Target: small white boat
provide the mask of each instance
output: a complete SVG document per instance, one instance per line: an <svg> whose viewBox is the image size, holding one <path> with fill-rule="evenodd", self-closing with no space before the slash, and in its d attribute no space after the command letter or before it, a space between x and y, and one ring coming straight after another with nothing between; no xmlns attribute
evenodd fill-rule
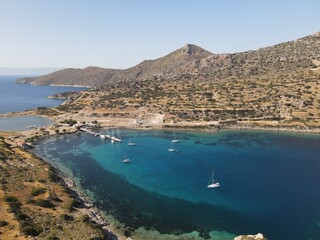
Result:
<svg viewBox="0 0 320 240"><path fill-rule="evenodd" d="M168 151L171 152L176 152L178 150L174 148L173 149L172 142L170 148L168 148Z"/></svg>
<svg viewBox="0 0 320 240"><path fill-rule="evenodd" d="M209 180L207 188L216 188L220 187L220 183L219 182L215 182L214 179L214 170L213 168L212 175Z"/></svg>
<svg viewBox="0 0 320 240"><path fill-rule="evenodd" d="M176 134L175 132L174 134L174 140L173 138L172 143L178 143L179 141L179 139L177 139Z"/></svg>
<svg viewBox="0 0 320 240"><path fill-rule="evenodd" d="M135 146L136 144L136 143L131 141L131 138L129 138L128 143L127 145L130 146Z"/></svg>
<svg viewBox="0 0 320 240"><path fill-rule="evenodd" d="M129 163L130 161L130 159L128 158L126 158L125 152L124 154L124 158L122 162L125 163Z"/></svg>

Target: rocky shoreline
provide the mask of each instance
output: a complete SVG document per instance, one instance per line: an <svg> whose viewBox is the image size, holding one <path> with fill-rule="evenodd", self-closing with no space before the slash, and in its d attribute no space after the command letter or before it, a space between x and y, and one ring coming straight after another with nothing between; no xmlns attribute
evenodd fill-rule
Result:
<svg viewBox="0 0 320 240"><path fill-rule="evenodd" d="M84 214L86 214L92 222L94 222L98 225L103 229L106 236L105 240L116 240L127 239L123 236L120 236L118 232L116 236L113 231L109 229L110 225L110 224L105 218L103 215L103 211L94 205L91 200L89 200L87 196L80 190L75 181L68 177L59 169L53 166L49 163L53 168L55 172L60 178L62 180L61 184L65 186L76 200L84 206L84 208L76 208L76 209ZM48 163L47 161L46 161L42 158L38 156L39 158Z"/></svg>
<svg viewBox="0 0 320 240"><path fill-rule="evenodd" d="M76 181L62 172L59 168L55 167L40 156L36 156L40 159L51 165L57 175L59 176L62 181L61 183L68 189L76 201L80 202L84 207L80 208L77 208L77 210L88 216L90 220L98 225L103 229L106 236L106 240L133 240L137 238L128 237L124 236L120 231L119 226L113 226L107 219L104 214L102 210L95 206L91 199L82 191L80 186L77 185ZM256 239L257 240L266 240L260 232L258 235L242 235L235 238L235 239L252 240ZM150 129L143 129L146 130L152 130Z"/></svg>

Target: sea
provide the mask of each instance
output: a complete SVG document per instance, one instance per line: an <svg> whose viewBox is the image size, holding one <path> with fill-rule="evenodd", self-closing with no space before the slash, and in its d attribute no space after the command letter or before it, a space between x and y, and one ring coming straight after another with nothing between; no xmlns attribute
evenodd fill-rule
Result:
<svg viewBox="0 0 320 240"><path fill-rule="evenodd" d="M57 106L63 102L63 100L48 99L47 96L55 94L59 92L78 91L85 89L85 88L64 87L42 86L36 86L28 84L19 84L15 83L16 79L27 76L0 76L0 114L5 113L22 111L38 107L52 107Z"/></svg>
<svg viewBox="0 0 320 240"><path fill-rule="evenodd" d="M76 181L84 192L91 197L95 204L123 224L125 233L139 239L139 234L146 236L150 235L149 239L160 239L165 233L166 239L233 239L236 235L263 233L268 239L277 240L312 240L320 239L320 136L248 131L224 131L216 133L200 133L184 131L179 132L167 131L142 131L123 129L119 131L124 142L117 144L112 144L108 141L87 133L52 137L40 142L35 149L36 154L44 158ZM214 179L221 184L219 188L207 189L214 168ZM179 143L171 144L171 140L177 136ZM128 146L129 139L135 142L137 146ZM129 158L131 163L123 163L124 158ZM175 153L167 151L171 147L176 149ZM184 233L192 234L186 238L182 237Z"/></svg>
<svg viewBox="0 0 320 240"><path fill-rule="evenodd" d="M35 147L34 152L75 180L79 188L100 208L113 219L121 231L135 239L206 239L229 240L240 234L253 234L262 233L270 240L320 240L320 136L256 131L223 131L212 133L204 133L188 131L150 130L144 131L120 129L119 133L123 141L119 144L112 144L107 140L84 133L69 135L58 135L40 141ZM0 113L19 111L42 106L47 107L59 105L61 101L48 99L45 97L61 91L76 90L72 88L24 85L13 83L18 76L0 77ZM206 188L211 181L214 169L214 180L220 183L220 187L213 189ZM129 139L137 144L134 146L128 146ZM129 164L121 162L126 158L130 158ZM171 144L174 138L180 139L178 143ZM169 152L168 148L176 148L175 152Z"/></svg>

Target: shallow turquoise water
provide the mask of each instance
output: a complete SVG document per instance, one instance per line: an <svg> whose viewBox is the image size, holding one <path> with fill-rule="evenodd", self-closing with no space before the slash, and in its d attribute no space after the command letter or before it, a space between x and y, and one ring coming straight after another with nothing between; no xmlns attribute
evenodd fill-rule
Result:
<svg viewBox="0 0 320 240"><path fill-rule="evenodd" d="M35 125L40 127L44 127L50 125L54 123L55 122L47 118L34 116L16 116L14 117L4 117L0 118L0 130L5 131L19 131L28 130L28 126L32 126Z"/></svg>
<svg viewBox="0 0 320 240"><path fill-rule="evenodd" d="M320 239L320 192L319 188L320 176L320 137L255 132L222 132L215 134L183 132L176 133L181 142L174 145L178 152L167 152L174 133L159 131L122 131L122 136L125 140L122 144L111 144L107 141L95 138L88 134L55 137L45 140L36 147L35 151L53 164L62 164L72 170L74 176L80 178L82 187L89 190L94 194L96 203L106 211L112 213L132 231L141 226L150 229L156 229L163 233L180 233L195 230L208 237L211 230L225 231L235 234L250 234L262 232L270 239ZM210 190L206 188L213 167L216 178L221 184L220 188ZM134 135L135 147L127 147L126 140ZM122 163L124 152L131 160L130 164Z"/></svg>

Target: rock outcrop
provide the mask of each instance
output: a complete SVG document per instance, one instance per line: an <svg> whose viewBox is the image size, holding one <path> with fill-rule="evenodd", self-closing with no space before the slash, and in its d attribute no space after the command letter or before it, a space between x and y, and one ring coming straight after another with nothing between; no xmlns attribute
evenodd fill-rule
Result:
<svg viewBox="0 0 320 240"><path fill-rule="evenodd" d="M242 235L235 238L233 239L236 240L268 240L262 235L264 234L259 233L256 235Z"/></svg>

